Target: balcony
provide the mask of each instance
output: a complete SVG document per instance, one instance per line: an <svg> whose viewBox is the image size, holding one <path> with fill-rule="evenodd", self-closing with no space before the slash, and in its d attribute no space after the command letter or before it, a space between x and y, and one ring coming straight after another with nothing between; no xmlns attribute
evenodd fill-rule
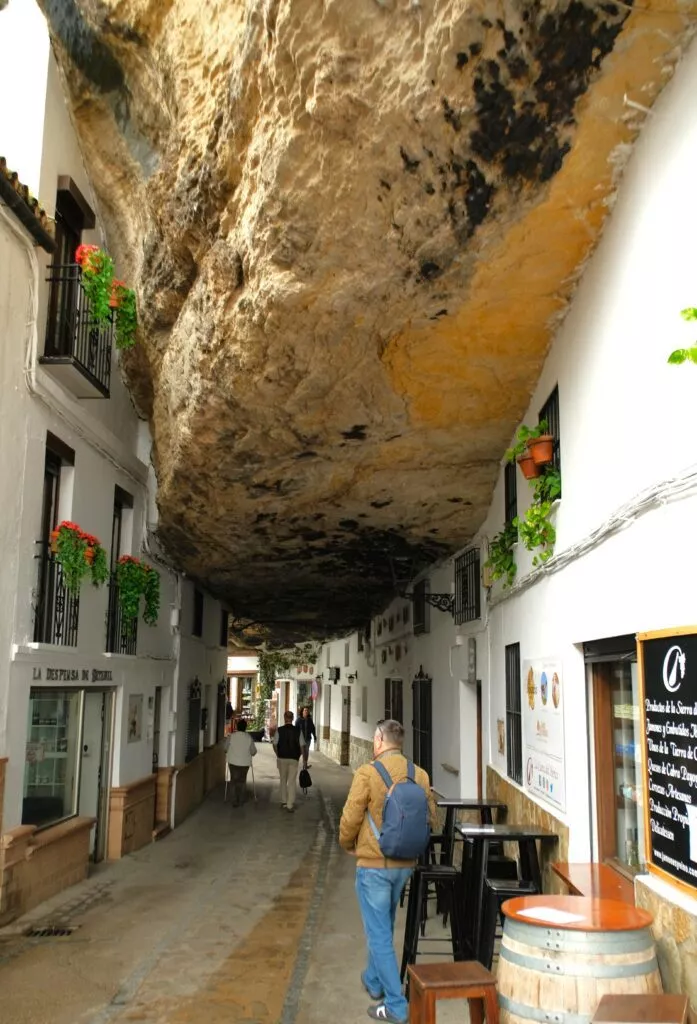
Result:
<svg viewBox="0 0 697 1024"><path fill-rule="evenodd" d="M79 399L109 397L114 326L113 319L106 327L95 322L81 280L81 270L77 264L51 265L48 280L51 286L45 347L44 354L39 361L56 380Z"/></svg>
<svg viewBox="0 0 697 1024"><path fill-rule="evenodd" d="M130 619L124 618L119 598L119 590L116 579L113 575L109 584L109 597L106 628L106 651L110 653L128 655L137 655L137 617Z"/></svg>
<svg viewBox="0 0 697 1024"><path fill-rule="evenodd" d="M61 565L50 551L46 543L39 542L43 552L39 557L39 574L37 596L35 608L34 642L73 647L77 646L79 610L79 597L69 593L64 585Z"/></svg>

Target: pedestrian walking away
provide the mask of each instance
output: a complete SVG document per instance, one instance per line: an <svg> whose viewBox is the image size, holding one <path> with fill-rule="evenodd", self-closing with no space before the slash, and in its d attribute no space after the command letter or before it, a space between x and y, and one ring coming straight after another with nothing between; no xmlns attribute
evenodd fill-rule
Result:
<svg viewBox="0 0 697 1024"><path fill-rule="evenodd" d="M409 761L402 753L404 728L397 720L384 720L378 723L373 740L374 761L357 768L340 818L339 844L357 859L356 890L367 943L367 966L360 979L373 1003L367 1011L370 1017L396 1024L407 1024L408 1004L403 993L394 945L394 929L396 913L401 893L414 868L418 856L427 846L430 828L436 827L436 807L427 773Z"/></svg>
<svg viewBox="0 0 697 1024"><path fill-rule="evenodd" d="M284 716L284 724L275 731L273 738L273 742L279 770L281 793L281 806L290 812L294 812L298 769L298 763L305 747L304 737L300 730L293 723L293 711L285 711Z"/></svg>
<svg viewBox="0 0 697 1024"><path fill-rule="evenodd" d="M247 732L247 723L246 719L240 719L237 724L237 730L229 735L226 740L226 755L229 767L232 793L232 806L237 807L246 801L246 780L249 769L252 764L252 759L257 753L256 746L252 738Z"/></svg>
<svg viewBox="0 0 697 1024"><path fill-rule="evenodd" d="M314 738L316 750L317 746L317 734L309 706L305 706L299 714L296 720L295 725L300 731L305 741L305 745L303 749L303 769L311 767L308 763L311 740Z"/></svg>

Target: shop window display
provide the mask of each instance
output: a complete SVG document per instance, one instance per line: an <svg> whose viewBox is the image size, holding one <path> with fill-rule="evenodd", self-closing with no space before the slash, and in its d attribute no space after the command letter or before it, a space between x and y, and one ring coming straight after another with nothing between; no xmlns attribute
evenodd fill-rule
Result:
<svg viewBox="0 0 697 1024"><path fill-rule="evenodd" d="M76 691L42 690L32 689L29 704L28 739L26 747L22 823L44 827L62 820L77 813L81 720L82 716L82 692Z"/></svg>

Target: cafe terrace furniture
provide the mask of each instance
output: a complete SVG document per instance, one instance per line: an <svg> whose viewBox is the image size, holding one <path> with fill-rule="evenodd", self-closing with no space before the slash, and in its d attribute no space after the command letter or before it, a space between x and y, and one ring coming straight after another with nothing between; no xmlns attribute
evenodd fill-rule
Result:
<svg viewBox="0 0 697 1024"><path fill-rule="evenodd" d="M569 894L620 900L635 905L633 881L626 878L616 870L603 863L578 863L556 862L551 864L552 871L568 886Z"/></svg>
<svg viewBox="0 0 697 1024"><path fill-rule="evenodd" d="M456 815L459 810L480 811L480 824L485 825L493 825L493 811L498 811L500 816L506 813L507 805L503 803L484 799L463 797L464 798L441 798L436 800L437 806L444 809L446 813L442 836L440 863L452 864L454 851Z"/></svg>
<svg viewBox="0 0 697 1024"><path fill-rule="evenodd" d="M519 881L532 883L538 893L542 891L541 872L536 841L558 841L556 834L546 829L532 825L480 825L460 824L455 826L456 833L472 844L472 854L470 859L463 858L462 870L466 877L466 915L469 926L467 938L473 955L478 951L482 933L484 898L484 887L492 844L505 842L517 844L519 849Z"/></svg>
<svg viewBox="0 0 697 1024"><path fill-rule="evenodd" d="M448 963L413 964L409 966L409 1000L410 1024L436 1024L436 1000L441 999L467 999L470 1024L482 1024L485 1015L487 1024L498 1024L499 1012L496 995L496 980L492 974L475 961Z"/></svg>
<svg viewBox="0 0 697 1024"><path fill-rule="evenodd" d="M620 901L574 896L537 895L517 898L504 903L505 926L499 956L497 977L501 1023L506 1024L547 1021L556 1024L590 1024L603 995L639 994L645 997L661 993L662 987L651 930L652 915Z"/></svg>
<svg viewBox="0 0 697 1024"><path fill-rule="evenodd" d="M440 898L447 901L450 911L450 939L438 938L429 938L427 942L450 942L452 955L455 961L464 960L466 949L464 917L464 903L462 895L463 883L462 875L455 867L448 865L417 865L413 872L409 893L401 969L401 979L404 980L408 965L415 963L418 953L419 940L425 934L422 925L425 921L426 905L426 895L430 885L434 885Z"/></svg>
<svg viewBox="0 0 697 1024"><path fill-rule="evenodd" d="M524 895L535 895L537 891L533 883L512 880L485 878L485 888L482 929L478 948L475 952L475 958L490 971L493 962L495 942L500 918L502 918L501 907L509 899Z"/></svg>
<svg viewBox="0 0 697 1024"><path fill-rule="evenodd" d="M601 999L593 1019L593 1024L687 1024L689 1003L686 995L668 994L659 995L605 995Z"/></svg>

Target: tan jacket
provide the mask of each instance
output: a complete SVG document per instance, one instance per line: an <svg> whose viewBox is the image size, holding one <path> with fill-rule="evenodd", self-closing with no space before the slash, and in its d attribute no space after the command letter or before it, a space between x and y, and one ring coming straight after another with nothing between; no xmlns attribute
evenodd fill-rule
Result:
<svg viewBox="0 0 697 1024"><path fill-rule="evenodd" d="M357 857L359 867L402 867L413 866L416 861L401 861L384 858L367 816L369 811L379 831L382 825L384 801L388 791L382 778L370 762L357 768L341 817L339 835L339 844ZM398 751L385 751L379 759L395 782L407 777L407 758ZM435 801L430 788L430 781L427 773L415 765L415 780L424 790L428 796L430 824L433 831L437 825L437 814Z"/></svg>

